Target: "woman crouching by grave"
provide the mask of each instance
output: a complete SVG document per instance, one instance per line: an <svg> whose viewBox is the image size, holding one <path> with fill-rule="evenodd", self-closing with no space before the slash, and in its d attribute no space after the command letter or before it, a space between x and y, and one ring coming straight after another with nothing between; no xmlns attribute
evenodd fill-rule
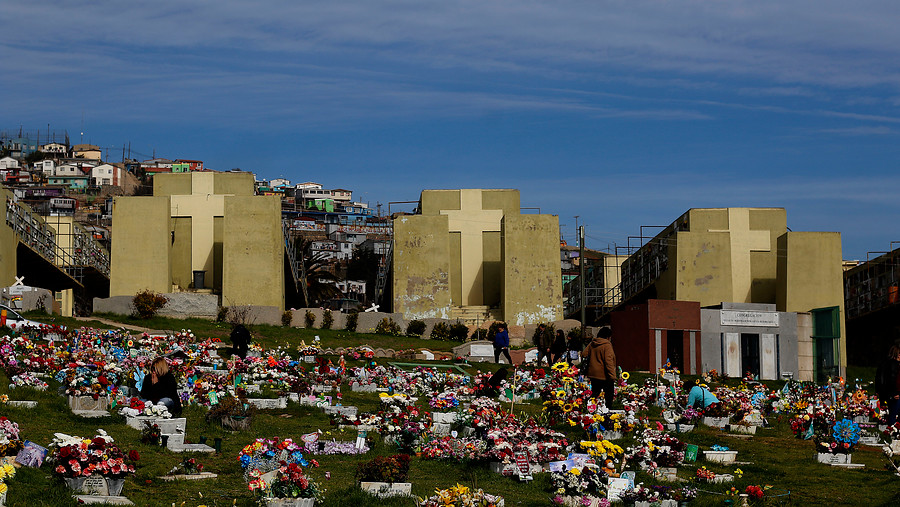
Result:
<svg viewBox="0 0 900 507"><path fill-rule="evenodd" d="M145 403L149 401L154 404L163 403L172 415L176 417L181 414L182 408L177 390L177 384L173 374L169 370L168 362L162 357L157 357L152 363L150 369L150 379L146 378L142 379L143 383L140 390L140 396Z"/></svg>

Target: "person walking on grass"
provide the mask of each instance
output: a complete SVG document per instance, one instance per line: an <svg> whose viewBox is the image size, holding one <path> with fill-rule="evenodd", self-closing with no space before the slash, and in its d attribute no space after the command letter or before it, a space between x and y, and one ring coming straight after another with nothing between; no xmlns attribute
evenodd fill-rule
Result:
<svg viewBox="0 0 900 507"><path fill-rule="evenodd" d="M615 354L610 339L612 335L611 329L607 326L600 329L597 334L581 353L581 357L587 362L587 369L586 376L590 379L592 396L599 399L600 392L604 392L606 408L611 408L614 394L614 383L617 376Z"/></svg>
<svg viewBox="0 0 900 507"><path fill-rule="evenodd" d="M498 363L501 353L506 357L508 364L513 365L509 350L510 343L508 331L507 327L505 323L499 323L494 339L494 344L493 342L495 362Z"/></svg>
<svg viewBox="0 0 900 507"><path fill-rule="evenodd" d="M552 345L551 351L553 356L553 360L551 364L555 364L561 361L566 361L567 357L567 346L565 332L561 329L556 331L556 335Z"/></svg>

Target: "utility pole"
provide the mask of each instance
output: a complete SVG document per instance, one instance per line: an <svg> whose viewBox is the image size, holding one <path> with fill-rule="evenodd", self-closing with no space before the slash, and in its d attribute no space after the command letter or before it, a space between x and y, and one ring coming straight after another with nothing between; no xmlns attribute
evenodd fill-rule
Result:
<svg viewBox="0 0 900 507"><path fill-rule="evenodd" d="M584 239L584 226L580 226L578 229L579 249L579 272L581 307L581 333L582 339L583 341L585 336L586 316L586 300L585 277Z"/></svg>
<svg viewBox="0 0 900 507"><path fill-rule="evenodd" d="M578 242L579 241L578 236L578 231L580 230L578 224L578 220L579 216L577 214L575 217L574 215L575 220L576 234L576 242Z"/></svg>

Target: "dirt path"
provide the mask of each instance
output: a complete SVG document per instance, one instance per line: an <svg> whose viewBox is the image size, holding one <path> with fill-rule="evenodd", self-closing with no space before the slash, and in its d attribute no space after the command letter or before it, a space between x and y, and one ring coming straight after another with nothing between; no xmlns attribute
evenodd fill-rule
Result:
<svg viewBox="0 0 900 507"><path fill-rule="evenodd" d="M116 328L123 328L131 331L144 332L152 334L165 334L168 332L164 330L155 330L147 328L123 323L92 316L93 317L75 317L77 320L86 322L93 321L100 322L106 325Z"/></svg>

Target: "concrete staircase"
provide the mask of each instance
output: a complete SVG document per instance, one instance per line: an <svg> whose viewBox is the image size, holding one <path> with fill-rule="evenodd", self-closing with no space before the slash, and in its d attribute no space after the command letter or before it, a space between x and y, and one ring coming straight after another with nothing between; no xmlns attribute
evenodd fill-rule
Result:
<svg viewBox="0 0 900 507"><path fill-rule="evenodd" d="M456 319L467 325L480 325L486 321L497 321L501 320L501 313L500 309L493 309L487 306L479 305L481 306L470 306L452 307L450 313L450 320Z"/></svg>

